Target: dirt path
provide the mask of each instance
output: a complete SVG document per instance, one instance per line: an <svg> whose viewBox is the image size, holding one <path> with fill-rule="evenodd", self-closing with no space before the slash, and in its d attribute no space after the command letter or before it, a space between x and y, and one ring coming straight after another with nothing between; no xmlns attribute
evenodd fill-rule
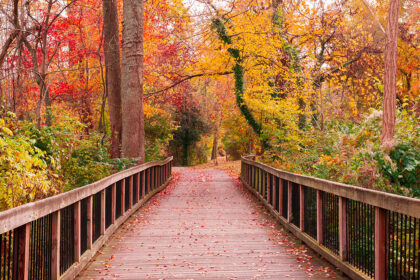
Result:
<svg viewBox="0 0 420 280"><path fill-rule="evenodd" d="M252 195L241 186L238 180L230 177L222 170L208 169L174 168L174 180L167 189L158 194L127 221L110 239L79 277L79 279L310 279L323 279L328 278L345 279L330 269L330 265L320 259L274 222Z"/></svg>

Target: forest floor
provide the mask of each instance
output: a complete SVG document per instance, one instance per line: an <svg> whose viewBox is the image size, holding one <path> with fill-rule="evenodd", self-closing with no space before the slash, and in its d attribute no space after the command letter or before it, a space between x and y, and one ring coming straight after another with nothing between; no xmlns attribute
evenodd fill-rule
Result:
<svg viewBox="0 0 420 280"><path fill-rule="evenodd" d="M116 232L82 272L77 279L310 279L346 279L326 262L280 226L276 222L250 192L243 188L237 176L228 175L237 172L238 162L221 162L214 168L209 168L211 164L192 168L174 168L173 180L167 188L159 193L137 212Z"/></svg>

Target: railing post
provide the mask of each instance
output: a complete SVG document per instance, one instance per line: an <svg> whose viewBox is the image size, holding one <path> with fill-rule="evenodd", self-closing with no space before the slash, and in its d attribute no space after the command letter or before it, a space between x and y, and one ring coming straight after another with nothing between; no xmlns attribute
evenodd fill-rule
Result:
<svg viewBox="0 0 420 280"><path fill-rule="evenodd" d="M151 182L150 177L151 177L150 174L151 176L150 168L146 170L147 172L147 193L151 192L150 191Z"/></svg>
<svg viewBox="0 0 420 280"><path fill-rule="evenodd" d="M131 209L133 204L133 176L130 176L128 180L129 180L129 209Z"/></svg>
<svg viewBox="0 0 420 280"><path fill-rule="evenodd" d="M92 196L88 196L90 197L87 197L87 249L91 249L92 247L93 229L93 218L92 211L93 209Z"/></svg>
<svg viewBox="0 0 420 280"><path fill-rule="evenodd" d="M121 216L124 215L125 209L125 189L126 179L122 179L121 184L121 210L120 208L121 212Z"/></svg>
<svg viewBox="0 0 420 280"><path fill-rule="evenodd" d="M282 179L280 177L279 179L279 212L280 216L283 216L283 194L284 196L283 187L284 183Z"/></svg>
<svg viewBox="0 0 420 280"><path fill-rule="evenodd" d="M300 224L300 230L303 232L305 229L304 225L305 217L305 213L304 208L305 210L304 195L304 186L300 185L299 184L300 198L300 221L299 226Z"/></svg>
<svg viewBox="0 0 420 280"><path fill-rule="evenodd" d="M322 212L323 206L322 191L318 190L317 191L317 241L319 244L323 244L323 210Z"/></svg>
<svg viewBox="0 0 420 280"><path fill-rule="evenodd" d="M288 213L287 217L287 221L290 223L291 222L292 214L292 182L290 181L288 181L288 209L287 213Z"/></svg>
<svg viewBox="0 0 420 280"><path fill-rule="evenodd" d="M105 231L105 219L106 215L105 214L105 210L107 206L106 204L105 193L105 189L101 191L101 205L100 222L100 234L103 235L104 235Z"/></svg>
<svg viewBox="0 0 420 280"><path fill-rule="evenodd" d="M380 280L385 279L385 272L386 264L385 266L386 256L386 234L385 236L386 228L386 210L375 206L375 250L374 248L375 256L375 280Z"/></svg>
<svg viewBox="0 0 420 280"><path fill-rule="evenodd" d="M140 180L141 172L139 172L136 177L137 179L136 186L137 202L140 200Z"/></svg>
<svg viewBox="0 0 420 280"><path fill-rule="evenodd" d="M274 174L272 177L272 194L271 198L274 211L275 209L276 211L277 204L276 200L277 192L276 181L276 177Z"/></svg>
<svg viewBox="0 0 420 280"><path fill-rule="evenodd" d="M79 262L80 260L81 248L80 231L81 221L80 223L81 217L81 205L80 201L76 201L74 205L74 254L75 262Z"/></svg>
<svg viewBox="0 0 420 280"><path fill-rule="evenodd" d="M57 212L52 213L52 238L51 251L52 249L51 256L51 278L52 280L56 280L60 278L60 219L60 210L56 211Z"/></svg>
<svg viewBox="0 0 420 280"><path fill-rule="evenodd" d="M111 218L111 224L113 224L115 223L116 213L116 184L115 182L112 186L112 195L111 204L112 209Z"/></svg>
<svg viewBox="0 0 420 280"><path fill-rule="evenodd" d="M142 177L141 175L142 179L142 199L145 195L146 188L145 184L146 170L142 171Z"/></svg>
<svg viewBox="0 0 420 280"><path fill-rule="evenodd" d="M27 280L29 276L29 261L30 227L30 223L28 223L16 229L19 231L18 236L19 240L18 241L19 245L18 258L18 267L17 271L18 271L17 279L20 280Z"/></svg>
<svg viewBox="0 0 420 280"><path fill-rule="evenodd" d="M340 196L339 199L339 255L341 259L341 260L345 261L347 257L347 250L348 246L347 241L347 222L346 224L347 218L347 202L348 202L346 198Z"/></svg>
<svg viewBox="0 0 420 280"><path fill-rule="evenodd" d="M266 199L268 203L272 205L271 196L270 186L271 182L270 177L270 175L267 171L266 176Z"/></svg>

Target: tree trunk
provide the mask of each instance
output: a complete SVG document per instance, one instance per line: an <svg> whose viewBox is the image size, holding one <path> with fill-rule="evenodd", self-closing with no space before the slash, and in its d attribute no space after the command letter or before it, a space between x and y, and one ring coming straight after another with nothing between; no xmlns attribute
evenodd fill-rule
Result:
<svg viewBox="0 0 420 280"><path fill-rule="evenodd" d="M384 89L383 112L382 142L382 144L385 148L390 149L394 144L394 137L396 118L396 89L397 67L397 62L398 50L397 46L398 36L398 24L399 4L399 0L390 0L389 3L386 36L384 72Z"/></svg>
<svg viewBox="0 0 420 280"><path fill-rule="evenodd" d="M104 35L104 50L106 74L106 90L108 97L108 104L111 128L111 158L117 158L121 157L121 152L122 122L121 99L121 77L120 54L119 31L117 1L115 0L103 0L103 9L104 21L103 25Z"/></svg>
<svg viewBox="0 0 420 280"><path fill-rule="evenodd" d="M123 5L123 29L122 34L123 38L122 47L122 82L121 86L122 96L122 124L123 128L122 137L122 156L130 158L137 158L138 163L143 163L145 160L145 137L144 126L143 103L143 34L144 22L143 8L144 4L143 0L136 1L124 0Z"/></svg>

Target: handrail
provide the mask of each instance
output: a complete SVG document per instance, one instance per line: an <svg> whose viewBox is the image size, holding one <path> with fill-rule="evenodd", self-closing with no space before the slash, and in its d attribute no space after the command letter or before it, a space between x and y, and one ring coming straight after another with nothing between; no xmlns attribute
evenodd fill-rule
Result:
<svg viewBox="0 0 420 280"><path fill-rule="evenodd" d="M151 197L165 187L171 178L172 161L173 157L160 161L155 161L136 166L112 175L93 183L65 193L0 212L0 279L73 279L103 244L124 221Z"/></svg>
<svg viewBox="0 0 420 280"><path fill-rule="evenodd" d="M420 200L383 192L292 173L277 169L242 156L241 161L241 179L246 187L258 197L275 217L287 228L310 247L322 255L353 279L420 279Z"/></svg>

